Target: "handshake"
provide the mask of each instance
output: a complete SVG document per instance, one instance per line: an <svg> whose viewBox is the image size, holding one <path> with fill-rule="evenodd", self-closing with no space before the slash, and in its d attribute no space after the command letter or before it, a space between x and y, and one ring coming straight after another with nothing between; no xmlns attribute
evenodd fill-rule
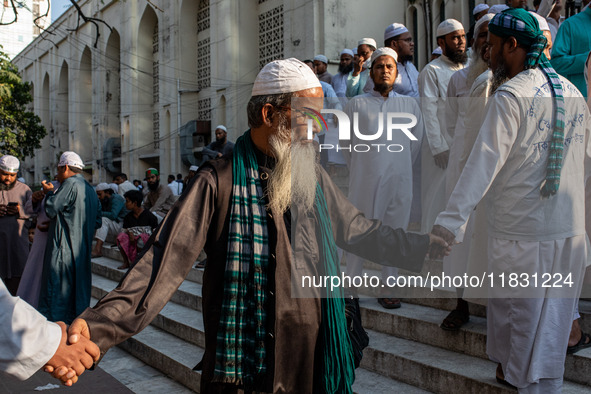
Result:
<svg viewBox="0 0 591 394"><path fill-rule="evenodd" d="M438 225L434 225L429 235L429 257L434 259L437 258L441 258L449 255L451 250L451 246L454 242L455 238L455 235L444 227Z"/></svg>
<svg viewBox="0 0 591 394"><path fill-rule="evenodd" d="M90 333L86 322L82 319L76 319L69 328L62 322L56 322L62 328L62 336L57 350L53 356L44 367L44 371L61 380L64 385L71 386L77 382L79 376L87 369L91 368L95 362L99 360L100 356L100 348L90 340Z"/></svg>

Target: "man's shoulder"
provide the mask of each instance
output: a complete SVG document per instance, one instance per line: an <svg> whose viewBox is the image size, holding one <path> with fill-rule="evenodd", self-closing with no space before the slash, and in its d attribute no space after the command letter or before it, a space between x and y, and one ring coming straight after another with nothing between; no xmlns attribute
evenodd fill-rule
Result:
<svg viewBox="0 0 591 394"><path fill-rule="evenodd" d="M26 193L31 191L30 187L27 185L17 180L16 182L15 180L15 185L13 189L14 190L19 192L20 193Z"/></svg>

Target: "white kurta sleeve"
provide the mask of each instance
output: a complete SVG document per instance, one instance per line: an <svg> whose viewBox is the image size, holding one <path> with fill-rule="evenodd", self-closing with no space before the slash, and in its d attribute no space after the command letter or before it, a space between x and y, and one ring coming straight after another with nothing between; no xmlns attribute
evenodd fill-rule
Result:
<svg viewBox="0 0 591 394"><path fill-rule="evenodd" d="M447 133L449 137L453 139L457 122L459 107L458 103L459 99L457 96L457 85L458 78L455 79L453 75L448 85L447 95L447 99L445 105L446 123Z"/></svg>
<svg viewBox="0 0 591 394"><path fill-rule="evenodd" d="M419 91L427 139L433 156L450 149L441 131L441 127L437 116L438 102L440 98L437 79L437 75L435 69L431 67L425 67L419 75Z"/></svg>
<svg viewBox="0 0 591 394"><path fill-rule="evenodd" d="M447 204L445 211L438 215L435 223L444 227L455 234L458 242L463 240L464 226L473 210L484 196L498 173L505 163L516 139L520 123L519 105L517 99L511 94L504 92L499 92L492 99L483 123L483 128L478 135L471 153Z"/></svg>
<svg viewBox="0 0 591 394"><path fill-rule="evenodd" d="M57 324L50 322L32 307L20 298L11 296L2 281L0 283L0 370L23 380L27 379L48 362L55 353L60 343L61 337L61 329Z"/></svg>

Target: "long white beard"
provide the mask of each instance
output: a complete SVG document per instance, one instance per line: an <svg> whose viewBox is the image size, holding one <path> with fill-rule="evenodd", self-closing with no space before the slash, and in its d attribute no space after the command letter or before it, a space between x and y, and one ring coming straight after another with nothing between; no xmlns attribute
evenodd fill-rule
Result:
<svg viewBox="0 0 591 394"><path fill-rule="evenodd" d="M269 142L276 159L275 169L270 174L267 189L269 200L269 208L275 213L285 213L291 206L295 205L305 213L310 211L314 206L317 180L316 163L317 156L313 144L309 143L302 144L295 141L291 144L279 135L289 135L289 128L281 125L279 132L270 138Z"/></svg>
<svg viewBox="0 0 591 394"><path fill-rule="evenodd" d="M474 82L478 76L485 72L488 68L488 64L482 58L480 54L480 49L474 50L468 71L467 80L467 86L471 87Z"/></svg>

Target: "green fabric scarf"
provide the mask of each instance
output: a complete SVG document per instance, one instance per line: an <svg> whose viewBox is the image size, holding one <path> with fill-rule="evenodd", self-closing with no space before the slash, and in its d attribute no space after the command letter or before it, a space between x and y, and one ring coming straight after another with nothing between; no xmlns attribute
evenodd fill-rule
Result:
<svg viewBox="0 0 591 394"><path fill-rule="evenodd" d="M562 84L557 74L543 52L546 46L547 41L539 27L537 20L528 12L520 8L512 8L494 16L489 23L489 31L500 37L514 36L519 44L529 46L529 51L526 58L525 69L531 69L539 66L547 78L555 100L554 111L554 128L551 138L549 150L549 156L546 169L546 177L541 189L542 196L547 197L556 194L559 188L563 155L565 116L565 104L563 96Z"/></svg>
<svg viewBox="0 0 591 394"><path fill-rule="evenodd" d="M224 295L217 338L214 381L243 385L245 389L253 389L267 371L265 342L266 326L265 297L267 290L268 241L266 212L254 147L248 130L236 143L233 153L233 180L228 251L224 284ZM351 393L355 376L352 350L347 331L343 297L340 293L322 298L321 324L319 338L323 346L322 380L324 387L317 389L324 393ZM321 259L325 275L339 275L337 252L325 198L319 185L317 185L315 204L320 225Z"/></svg>

